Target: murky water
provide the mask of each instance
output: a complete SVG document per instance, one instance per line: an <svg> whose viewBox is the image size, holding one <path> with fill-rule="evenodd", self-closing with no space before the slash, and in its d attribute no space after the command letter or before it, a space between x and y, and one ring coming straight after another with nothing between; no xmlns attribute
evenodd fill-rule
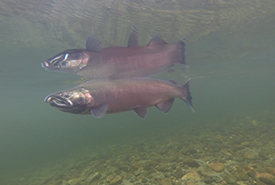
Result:
<svg viewBox="0 0 275 185"><path fill-rule="evenodd" d="M275 12L274 8L275 4L272 0L260 1L207 1L203 0L189 1L91 1L71 1L49 0L44 1L20 0L0 0L0 64L1 107L0 115L0 184L78 184L73 179L88 178L91 173L100 172L101 177L90 184L113 184L106 180L111 174L121 176L125 185L133 174L136 178L133 183L141 182L145 178L143 184L155 184L163 179L152 173L135 174L137 169L132 165L145 155L147 160L153 160L160 149L167 147L167 143L181 142L183 148L176 152L168 147L170 152L162 154L150 168L163 174L163 178L168 178L175 183L181 178L174 175L172 166L170 176L164 171L157 167L161 161L167 161L181 165L182 161L168 161L167 156L177 156L181 153L186 156L185 147L190 146L197 149L198 153L189 155L199 161L211 157L227 165L229 160L238 161L238 156L244 149L251 149L259 153L263 146L271 149L265 157L242 161L246 165L256 164L258 172L263 172L266 166L275 167L274 152L275 141L272 137L275 129L274 104L275 84ZM146 45L154 34L158 33L166 41L170 43L186 37L186 61L189 66L186 72L179 70L184 66L176 65L174 73L163 73L153 76L157 78L174 79L180 84L184 84L185 76L191 77L190 85L195 113L191 112L182 100L176 100L168 115L164 115L155 108L149 108L146 119L142 120L132 112L127 112L107 115L98 120L91 116L73 115L58 111L43 102L44 97L52 92L72 87L79 83L80 78L72 75L47 72L40 66L41 62L66 49L83 48L86 37L92 32L100 38L104 47L111 45L125 46L132 26L138 27L139 45ZM209 153L209 157L203 155L205 147L211 148L210 143L221 136L223 140L223 147L228 146L231 158L223 158L226 152ZM116 170L109 172L93 166L94 170L85 175L78 175L89 167L82 163L92 162L101 159L106 168L111 164ZM122 170L115 161L127 154L134 157L127 158L129 170ZM208 184L222 184L228 180L226 173L220 181L199 180L198 182ZM197 167L176 166L184 172L182 176L192 170L197 171ZM237 151L235 146L246 141L250 143ZM240 184L246 182L238 176L237 180ZM235 138L241 138L237 143L230 144ZM205 137L208 142L204 147ZM253 176L253 180L258 181L257 177ZM200 179L206 179L202 174ZM82 180L82 185L87 182Z"/></svg>

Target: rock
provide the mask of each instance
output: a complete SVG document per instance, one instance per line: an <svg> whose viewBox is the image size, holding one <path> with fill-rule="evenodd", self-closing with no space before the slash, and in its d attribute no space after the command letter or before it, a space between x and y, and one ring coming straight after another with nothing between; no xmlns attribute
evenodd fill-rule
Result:
<svg viewBox="0 0 275 185"><path fill-rule="evenodd" d="M185 151L187 152L185 153L189 153L192 154L197 153L197 150L192 146L188 146L190 147L187 147Z"/></svg>
<svg viewBox="0 0 275 185"><path fill-rule="evenodd" d="M79 179L71 179L67 181L70 185L74 185L77 184L78 180ZM61 181L60 185L62 183L62 179Z"/></svg>
<svg viewBox="0 0 275 185"><path fill-rule="evenodd" d="M181 169L177 169L176 171L171 174L178 179L182 177L184 174Z"/></svg>
<svg viewBox="0 0 275 185"><path fill-rule="evenodd" d="M200 177L198 173L196 171L192 171L184 175L181 179L181 180L186 181L192 181L196 182L200 181Z"/></svg>
<svg viewBox="0 0 275 185"><path fill-rule="evenodd" d="M122 177L119 175L117 175L111 180L110 185L117 185L121 183L122 183Z"/></svg>
<svg viewBox="0 0 275 185"><path fill-rule="evenodd" d="M224 164L222 163L211 163L207 165L209 166L208 167L212 169L213 171L221 173L219 172L222 172L224 169Z"/></svg>
<svg viewBox="0 0 275 185"><path fill-rule="evenodd" d="M75 164L70 164L67 168L67 170L71 170L75 168L76 168Z"/></svg>
<svg viewBox="0 0 275 185"><path fill-rule="evenodd" d="M166 159L170 162L177 162L179 159L180 158L176 155L172 155L170 156Z"/></svg>
<svg viewBox="0 0 275 185"><path fill-rule="evenodd" d="M139 162L134 162L132 165L133 168L136 169L140 168L141 167L141 163Z"/></svg>
<svg viewBox="0 0 275 185"><path fill-rule="evenodd" d="M160 171L168 171L169 166L167 162L161 162L157 167L156 165L156 169Z"/></svg>
<svg viewBox="0 0 275 185"><path fill-rule="evenodd" d="M172 185L171 180L168 178L164 178L160 181L160 185Z"/></svg>
<svg viewBox="0 0 275 185"><path fill-rule="evenodd" d="M110 175L108 176L107 177L106 182L109 182L107 183L111 182L111 181L114 177L114 175Z"/></svg>
<svg viewBox="0 0 275 185"><path fill-rule="evenodd" d="M143 169L141 168L143 167L141 167L137 169L134 173L135 176L139 176L141 173Z"/></svg>
<svg viewBox="0 0 275 185"><path fill-rule="evenodd" d="M254 150L248 149L246 149L243 155L244 158L250 160L256 159L257 158L257 154Z"/></svg>
<svg viewBox="0 0 275 185"><path fill-rule="evenodd" d="M121 184L122 185L135 185L132 183L128 180L126 180L124 179Z"/></svg>
<svg viewBox="0 0 275 185"><path fill-rule="evenodd" d="M237 177L236 177L232 175L229 175L225 177L224 180L229 184L234 184L238 181Z"/></svg>
<svg viewBox="0 0 275 185"><path fill-rule="evenodd" d="M210 184L214 181L213 178L214 177L209 176L205 176L203 179L203 180L206 184Z"/></svg>
<svg viewBox="0 0 275 185"><path fill-rule="evenodd" d="M264 170L264 172L271 174L275 176L275 168L269 167L265 167Z"/></svg>
<svg viewBox="0 0 275 185"><path fill-rule="evenodd" d="M90 183L91 183L101 178L102 175L100 173L96 172L92 174L87 178L87 180L86 181Z"/></svg>
<svg viewBox="0 0 275 185"><path fill-rule="evenodd" d="M239 145L246 147L250 145L250 142L249 141L245 141L243 142Z"/></svg>
<svg viewBox="0 0 275 185"><path fill-rule="evenodd" d="M146 178L144 178L140 181L143 183L149 182L148 181L148 179Z"/></svg>
<svg viewBox="0 0 275 185"><path fill-rule="evenodd" d="M197 161L191 158L185 160L184 159L183 164L189 165L187 166L192 167L198 168L200 165Z"/></svg>
<svg viewBox="0 0 275 185"><path fill-rule="evenodd" d="M272 175L268 173L258 173L255 175L255 179L256 179L268 185L275 185L275 176Z"/></svg>

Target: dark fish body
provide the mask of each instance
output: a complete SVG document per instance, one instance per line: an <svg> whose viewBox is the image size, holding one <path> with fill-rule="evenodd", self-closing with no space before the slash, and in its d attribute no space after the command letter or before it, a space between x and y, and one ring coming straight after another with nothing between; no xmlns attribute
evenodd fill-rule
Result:
<svg viewBox="0 0 275 185"><path fill-rule="evenodd" d="M138 115L143 118L145 117L147 107L155 106L166 114L170 109L175 98L179 98L185 101L190 107L192 109L191 95L189 91L188 81L187 83L181 87L171 82L164 81L150 78L133 78L129 79L119 79L115 80L101 79L92 80L68 90L53 93L45 98L45 102L46 102L62 111L78 114L91 114L98 118L99 118L108 113L114 113L132 110Z"/></svg>
<svg viewBox="0 0 275 185"><path fill-rule="evenodd" d="M89 57L89 59L86 66L80 70L78 70L75 74L79 75L85 78L112 78L137 77L148 76L155 73L159 72L163 68L171 65L182 60L181 52L182 48L181 44L176 43L176 44L152 46L139 47L135 48L115 47L104 48L101 52L97 53L89 53L87 50L86 53Z"/></svg>
<svg viewBox="0 0 275 185"><path fill-rule="evenodd" d="M184 54L185 46L184 42L181 40L173 44L168 44L160 38L156 36L149 42L147 46L139 47L137 45L137 41L136 34L132 33L131 32L127 47L108 47L102 49L100 41L95 35L91 35L86 42L86 49L81 49L67 50L62 52L42 63L42 67L50 71L64 72L79 75L85 78L95 79L96 78L108 78L113 79L131 77L145 77L158 72L164 67L168 67L176 63L180 63L185 64L185 58Z"/></svg>

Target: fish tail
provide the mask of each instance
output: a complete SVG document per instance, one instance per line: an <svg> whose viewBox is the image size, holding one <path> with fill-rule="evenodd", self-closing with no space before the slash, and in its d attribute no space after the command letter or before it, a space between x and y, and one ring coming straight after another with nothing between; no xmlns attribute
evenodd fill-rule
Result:
<svg viewBox="0 0 275 185"><path fill-rule="evenodd" d="M186 102L186 103L192 111L193 112L195 112L192 105L192 98L191 93L189 89L189 85L190 77L185 84L181 87L183 91L182 90L182 95L181 99Z"/></svg>
<svg viewBox="0 0 275 185"><path fill-rule="evenodd" d="M186 65L185 58L185 43L181 40L180 39L177 43L178 43L180 47L180 51L181 61L180 59L179 63Z"/></svg>

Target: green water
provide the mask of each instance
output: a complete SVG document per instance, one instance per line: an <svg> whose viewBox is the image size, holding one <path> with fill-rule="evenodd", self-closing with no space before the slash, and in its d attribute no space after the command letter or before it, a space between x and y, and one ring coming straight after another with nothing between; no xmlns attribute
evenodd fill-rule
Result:
<svg viewBox="0 0 275 185"><path fill-rule="evenodd" d="M56 1L32 1L0 0L0 47L0 84L1 88L0 133L0 184L25 184L33 182L42 185L42 181L35 179L35 172L47 168L50 172L52 167L75 155L80 156L86 156L85 150L92 153L103 148L130 146L140 142L156 143L166 138L177 138L176 133L200 135L205 130L215 130L217 134L223 135L222 127L231 130L237 122L249 117L249 121L267 119L266 124L275 124L274 112L275 108L274 98L275 90L275 10L273 1L253 1L233 2L221 1L212 3L201 0L192 1L147 1L99 1L81 2L67 1L63 3ZM156 31L168 42L172 43L186 36L186 61L189 66L188 71L184 75L191 77L190 88L193 98L194 114L181 100L177 99L169 113L164 115L154 107L149 108L146 119L142 120L132 112L126 112L107 115L100 119L96 119L89 115L74 115L58 111L42 101L51 92L72 87L77 84L79 77L67 74L47 72L40 66L41 62L61 51L67 49L84 47L85 38L91 32L97 34L102 41L104 47L111 45L126 46L128 35L133 25L138 28L140 45L145 45ZM184 84L183 72L177 69L175 73L165 73L153 76L159 78L174 79L180 84ZM176 69L183 67L177 64ZM45 178L51 175L45 174Z"/></svg>

